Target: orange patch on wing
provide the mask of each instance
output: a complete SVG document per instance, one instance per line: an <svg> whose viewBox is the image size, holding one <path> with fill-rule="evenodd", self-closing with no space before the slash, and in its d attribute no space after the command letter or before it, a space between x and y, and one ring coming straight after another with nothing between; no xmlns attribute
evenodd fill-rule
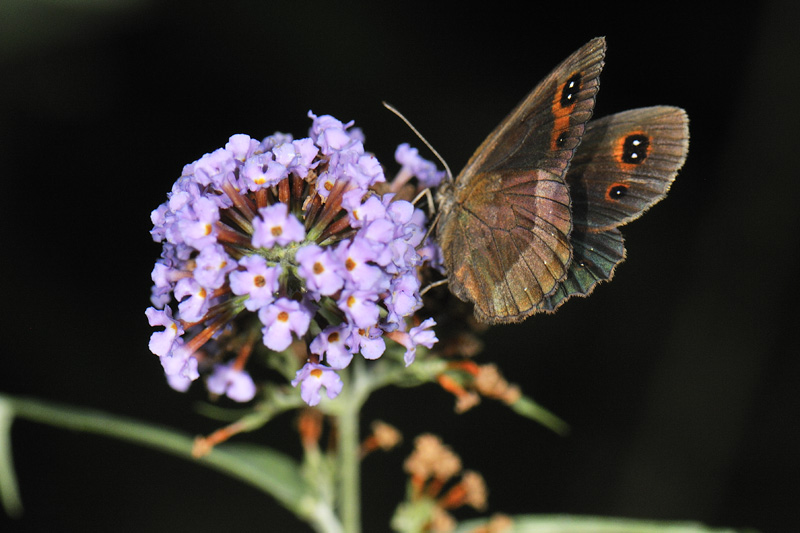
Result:
<svg viewBox="0 0 800 533"><path fill-rule="evenodd" d="M575 106L574 99L569 106L563 107L561 103L561 96L569 82L571 84L572 78L570 79L559 85L553 97L551 105L551 110L554 116L554 120L553 129L551 133L550 148L554 151L562 150L558 143L558 138L569 129L570 123L570 115Z"/></svg>
<svg viewBox="0 0 800 533"><path fill-rule="evenodd" d="M625 144L627 139L633 136L641 136L649 139L649 135L645 132L640 130L633 130L621 136L615 141L612 153L614 162L626 168L632 167L637 165L637 163L629 163L625 161L623 157L625 153ZM649 154L649 148L646 149L645 156Z"/></svg>
<svg viewBox="0 0 800 533"><path fill-rule="evenodd" d="M614 182L607 187L606 192L606 198L613 200L618 200L625 196L630 186L626 183L620 182Z"/></svg>

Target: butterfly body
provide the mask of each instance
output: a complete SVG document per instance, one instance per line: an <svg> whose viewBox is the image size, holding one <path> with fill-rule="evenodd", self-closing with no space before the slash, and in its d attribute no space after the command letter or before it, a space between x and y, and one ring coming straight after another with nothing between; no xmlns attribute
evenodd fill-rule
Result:
<svg viewBox="0 0 800 533"><path fill-rule="evenodd" d="M442 183L437 195L441 217L437 229L451 291L464 301L473 301L477 320L488 323L517 322L537 312L553 311L571 296L587 296L598 282L610 279L617 264L625 258L625 248L618 227L637 217L665 195L688 150L688 121L683 110L666 106L633 110L590 122L605 54L605 39L596 38L574 53L541 82L482 143L453 182Z"/></svg>

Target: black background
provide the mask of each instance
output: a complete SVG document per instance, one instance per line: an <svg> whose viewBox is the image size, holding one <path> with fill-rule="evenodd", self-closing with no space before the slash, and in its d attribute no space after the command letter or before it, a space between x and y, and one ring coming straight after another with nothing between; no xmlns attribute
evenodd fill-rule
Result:
<svg viewBox="0 0 800 533"><path fill-rule="evenodd" d="M385 99L401 109L456 170L484 137L542 76L590 38L606 34L609 45L595 116L646 105L669 104L686 108L692 121L690 157L666 200L625 230L629 256L612 283L600 287L591 298L568 303L559 313L489 330L480 362L496 361L509 379L572 424L573 433L564 439L490 401L462 416L453 415L450 395L435 387L380 392L368 403L363 423L378 417L399 427L406 437L401 450L368 458L364 464L364 531L383 531L405 488L400 466L416 433L436 432L488 481L491 511L593 514L672 520L698 520L714 525L789 532L798 522L798 366L797 355L798 180L800 19L796 2L764 2L722 10L700 3L628 3L616 9L597 3L429 3L244 2L34 2L15 0L0 5L0 150L3 302L1 390L98 408L179 427L192 434L210 432L215 426L192 412L199 394L180 395L166 387L158 361L147 351L149 274L160 248L149 240L150 216L184 166L241 131L260 138L277 130L305 136L308 110L356 122L367 135L366 147L393 170L393 148L401 142L421 143L379 103ZM14 450L26 513L7 530L215 531L306 531L292 515L251 488L194 465L115 441L18 421L13 430ZM293 453L299 452L291 415L247 437Z"/></svg>

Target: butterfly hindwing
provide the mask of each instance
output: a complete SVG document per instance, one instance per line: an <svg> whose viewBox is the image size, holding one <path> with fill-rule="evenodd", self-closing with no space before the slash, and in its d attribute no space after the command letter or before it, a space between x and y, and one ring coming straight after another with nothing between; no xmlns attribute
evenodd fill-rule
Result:
<svg viewBox="0 0 800 533"><path fill-rule="evenodd" d="M630 110L590 122L566 177L572 200L574 230L570 237L574 253L567 277L550 296L538 306L538 310L553 311L571 296L587 296L598 283L612 278L615 267L625 259L625 249L622 236L617 228L635 219L664 197L685 160L688 150L688 118L682 109L664 106Z"/></svg>
<svg viewBox="0 0 800 533"><path fill-rule="evenodd" d="M589 125L567 175L576 226L584 226L593 231L621 226L637 218L650 207L665 197L678 171L684 163L688 150L688 117L683 109L667 106L657 106L630 110L592 121Z"/></svg>
<svg viewBox="0 0 800 533"><path fill-rule="evenodd" d="M626 254L623 237L619 229L615 228L600 232L588 232L581 230L574 230L571 239L573 246L573 259L570 265L566 279L559 283L557 289L537 306L539 311L554 311L571 296L586 296L591 293L597 283L608 280L612 277L615 267L624 260Z"/></svg>
<svg viewBox="0 0 800 533"><path fill-rule="evenodd" d="M536 311L539 304L566 276L571 257L569 237L572 227L569 192L565 180L566 170L584 133L585 125L592 113L605 51L605 41L598 37L570 56L539 84L485 140L456 179L454 186L440 188L441 219L439 223L439 241L443 249L451 291L463 300L474 301L477 319L489 323L519 322Z"/></svg>

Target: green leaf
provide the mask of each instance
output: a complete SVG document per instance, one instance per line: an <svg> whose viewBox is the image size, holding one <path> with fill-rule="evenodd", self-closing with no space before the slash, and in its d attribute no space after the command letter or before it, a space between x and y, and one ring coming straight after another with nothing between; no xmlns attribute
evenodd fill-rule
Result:
<svg viewBox="0 0 800 533"><path fill-rule="evenodd" d="M570 429L568 424L527 396L521 396L519 400L509 406L512 410L521 415L536 421L560 435L565 435L569 433Z"/></svg>
<svg viewBox="0 0 800 533"><path fill-rule="evenodd" d="M0 395L0 498L7 514L12 517L17 518L21 516L23 509L14 469L11 442L11 427L14 417L13 407Z"/></svg>
<svg viewBox="0 0 800 533"><path fill-rule="evenodd" d="M281 452L257 445L227 443L216 447L203 458L192 457L193 437L170 428L143 422L89 408L80 408L28 398L14 397L0 394L0 474L0 495L8 512L13 516L21 511L21 505L16 487L10 450L10 424L15 416L53 426L112 437L162 451L216 470L247 483L268 494L320 531L339 532L341 528L335 515L326 503L318 499L313 489L304 482L298 462Z"/></svg>
<svg viewBox="0 0 800 533"><path fill-rule="evenodd" d="M650 521L608 517L598 517L567 515L517 515L511 517L513 521L513 528L506 533L734 533L738 530L711 528L701 524L692 522L678 522ZM487 524L489 519L462 521L457 528L455 533L468 533Z"/></svg>
<svg viewBox="0 0 800 533"><path fill-rule="evenodd" d="M403 502L397 508L391 520L391 526L393 530L402 533L420 533L425 531L425 527L430 521L433 515L434 509L436 504L434 500L427 498L423 498L412 502Z"/></svg>
<svg viewBox="0 0 800 533"><path fill-rule="evenodd" d="M246 482L271 495L283 505L296 512L301 510L297 505L310 493L300 474L300 466L296 460L274 449L249 443L227 443L214 448L209 455L198 460L199 463L209 462L208 466Z"/></svg>

